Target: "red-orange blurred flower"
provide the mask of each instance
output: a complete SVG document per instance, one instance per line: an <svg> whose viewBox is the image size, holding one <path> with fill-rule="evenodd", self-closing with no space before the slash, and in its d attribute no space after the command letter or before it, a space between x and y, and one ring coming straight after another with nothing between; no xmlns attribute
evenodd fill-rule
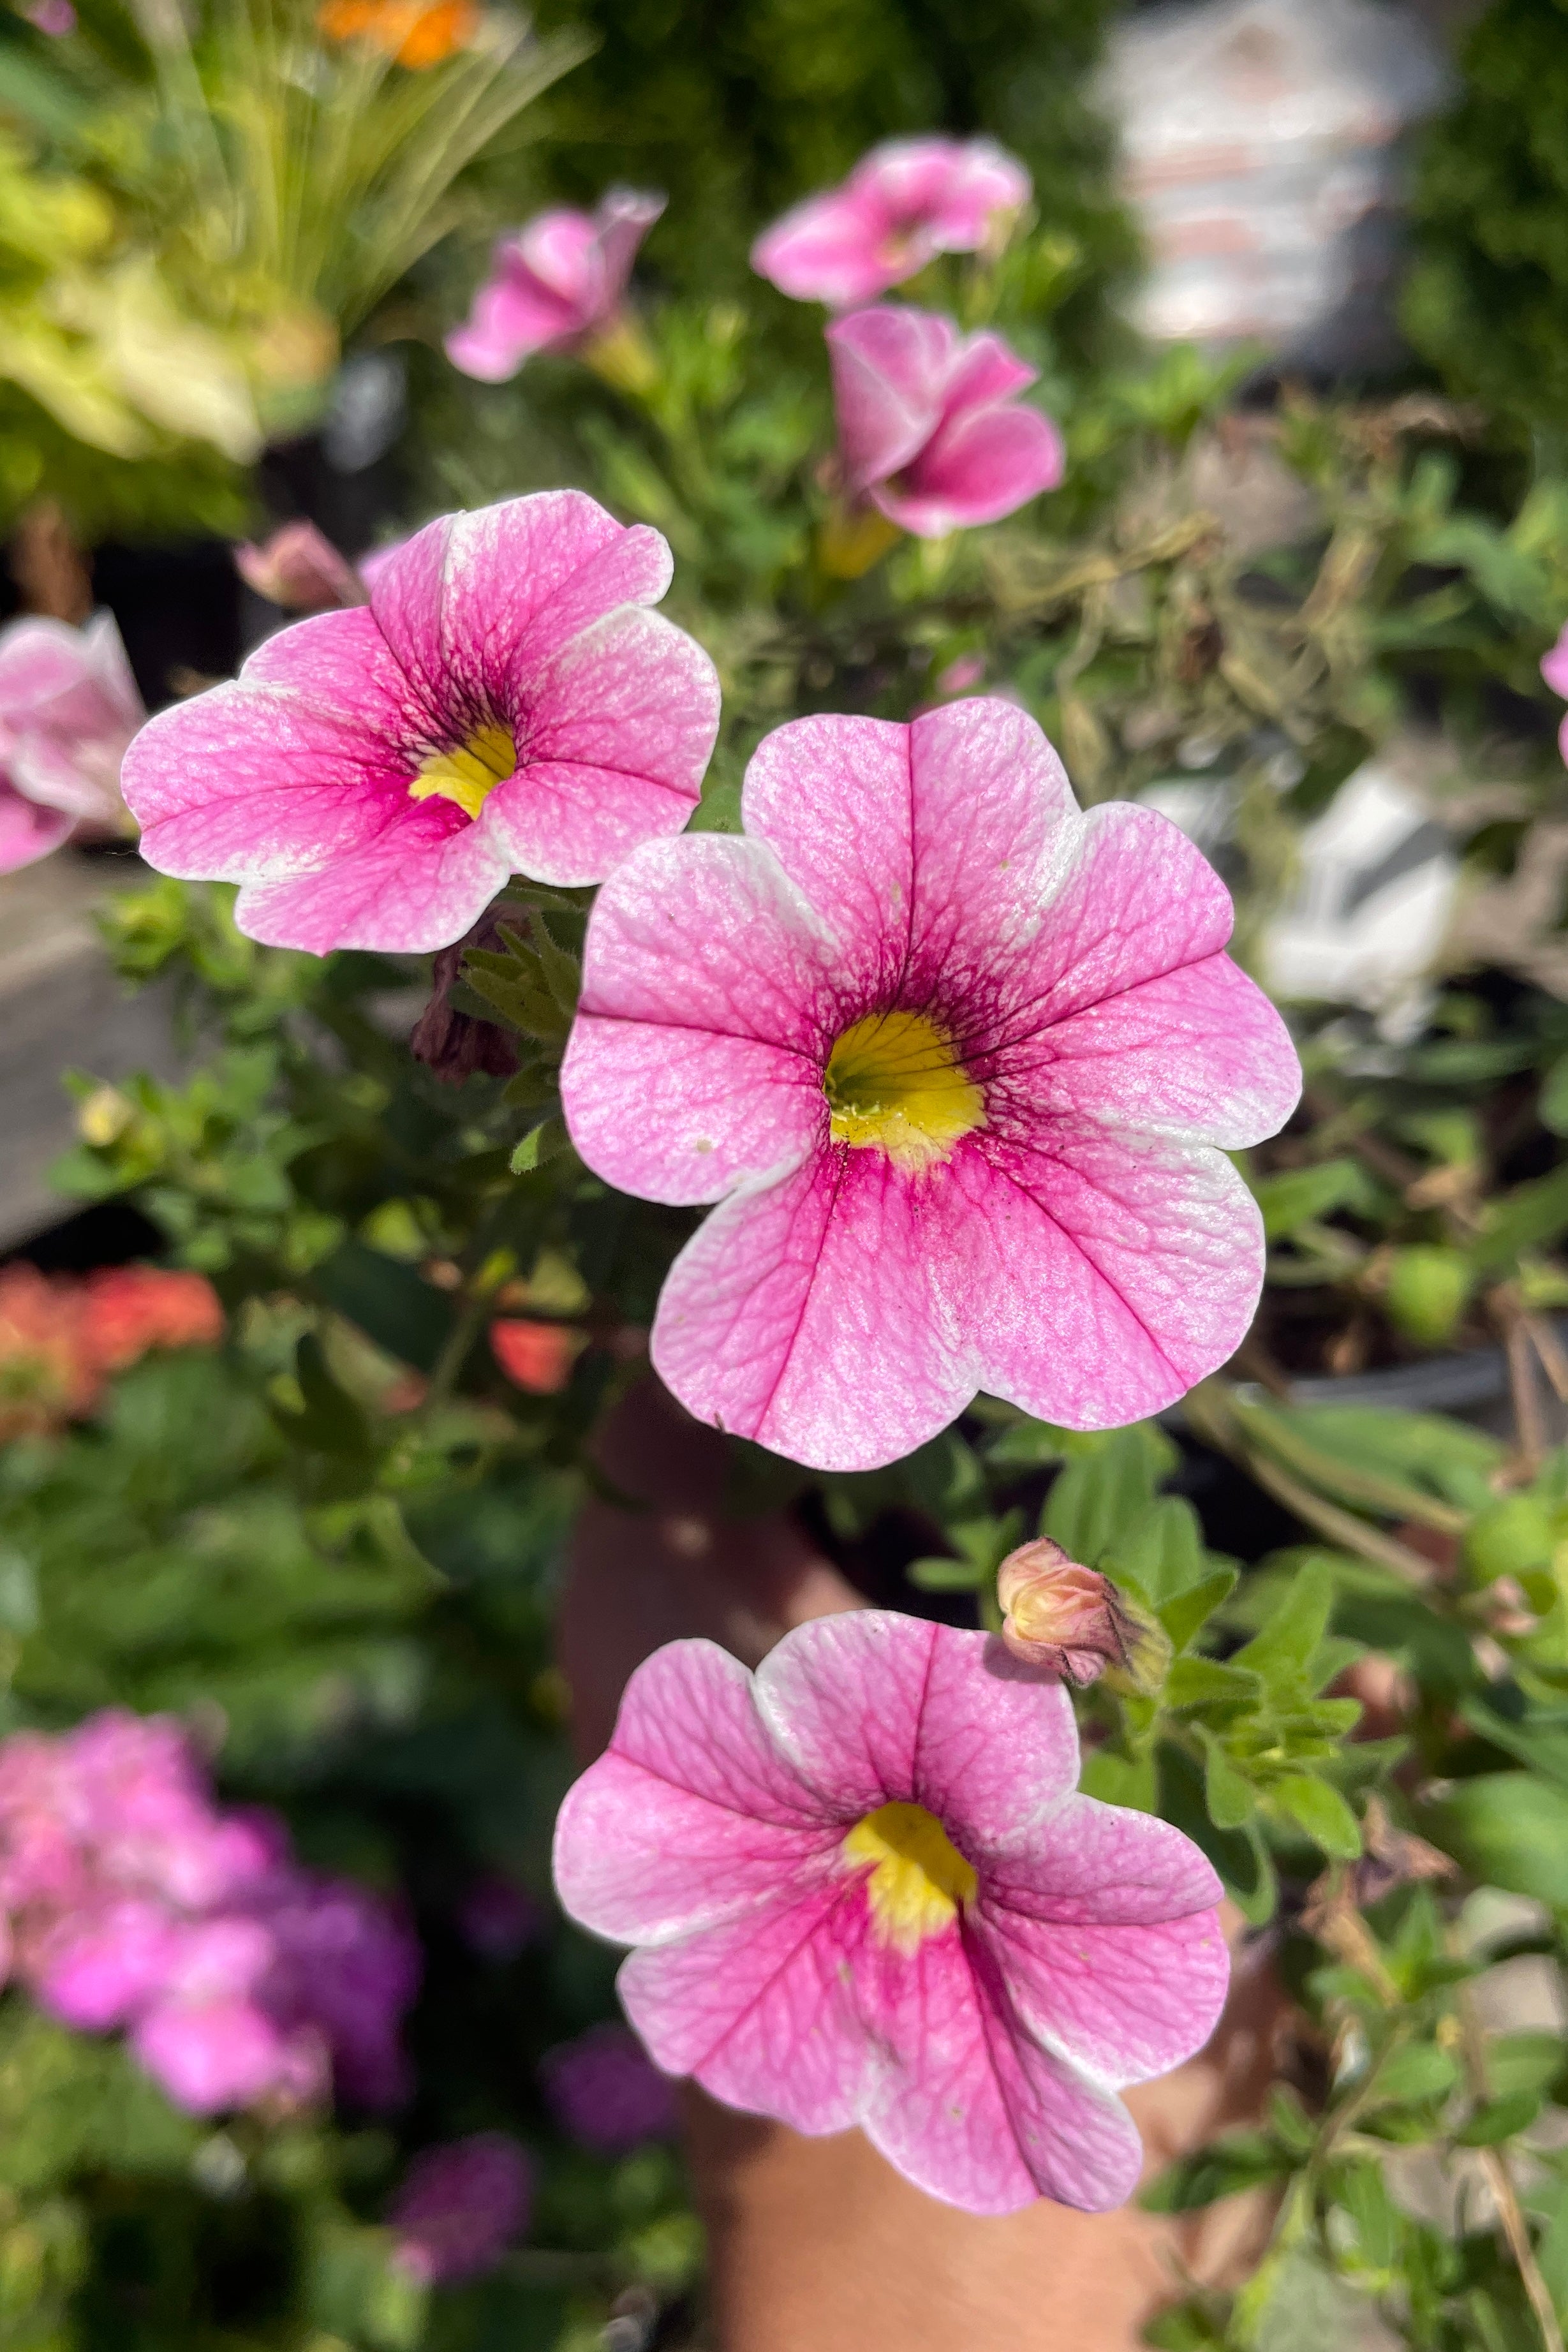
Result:
<svg viewBox="0 0 1568 2352"><path fill-rule="evenodd" d="M100 1388L100 1371L84 1346L80 1293L78 1286L64 1279L50 1279L29 1264L18 1263L0 1270L0 1441L44 1433L90 1410Z"/></svg>
<svg viewBox="0 0 1568 2352"><path fill-rule="evenodd" d="M497 1362L505 1376L517 1386L534 1394L554 1394L565 1386L583 1337L569 1327L521 1318L500 1318L490 1323L490 1345Z"/></svg>
<svg viewBox="0 0 1568 2352"><path fill-rule="evenodd" d="M101 1270L88 1278L81 1310L85 1346L92 1361L105 1371L122 1370L152 1349L217 1345L225 1331L223 1308L210 1284L199 1274L132 1265Z"/></svg>
<svg viewBox="0 0 1568 2352"><path fill-rule="evenodd" d="M476 0L322 0L316 17L319 30L329 38L342 43L361 38L382 49L400 64L414 70L431 68L473 43L481 18Z"/></svg>

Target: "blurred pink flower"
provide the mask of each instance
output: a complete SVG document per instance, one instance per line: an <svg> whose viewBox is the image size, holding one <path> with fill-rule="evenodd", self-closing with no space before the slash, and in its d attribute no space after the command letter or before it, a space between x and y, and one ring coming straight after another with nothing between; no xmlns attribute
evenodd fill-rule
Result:
<svg viewBox="0 0 1568 2352"><path fill-rule="evenodd" d="M49 2012L80 2031L127 2030L136 2056L175 2103L203 2115L267 2098L295 2104L336 2091L361 2105L391 2105L406 2088L398 2025L418 1983L419 1950L403 1922L369 1890L301 1871L291 1860L283 1823L262 1812L218 1811L177 1724L109 1709L58 1738L25 1732L0 1742L0 1903L12 1969Z"/></svg>
<svg viewBox="0 0 1568 2352"><path fill-rule="evenodd" d="M914 275L939 253L980 251L1024 207L1032 194L1029 174L1016 160L984 138L964 142L933 137L888 142L869 152L839 187L804 200L759 237L751 255L753 268L786 295L838 308L867 301Z"/></svg>
<svg viewBox="0 0 1568 2352"><path fill-rule="evenodd" d="M113 617L102 612L81 628L50 618L26 616L0 628L0 872L13 871L47 855L78 829L111 834L130 831L120 787L121 764L126 749L145 714Z"/></svg>
<svg viewBox="0 0 1568 2352"><path fill-rule="evenodd" d="M1553 693L1568 699L1568 625L1565 625L1556 642L1540 664L1542 675ZM1564 715L1559 732L1560 750L1564 761L1568 763L1568 715Z"/></svg>
<svg viewBox="0 0 1568 2352"><path fill-rule="evenodd" d="M77 12L70 0L31 0L22 12L36 27L50 37L63 37L75 30L78 23Z"/></svg>
<svg viewBox="0 0 1568 2352"><path fill-rule="evenodd" d="M491 274L477 291L468 320L446 338L447 355L463 373L485 382L500 382L514 375L527 358L543 350L572 345L606 331L617 318L638 247L665 207L665 197L616 187L607 193L592 215L563 207L542 213L493 247Z"/></svg>
<svg viewBox="0 0 1568 2352"><path fill-rule="evenodd" d="M242 580L259 596L287 610L307 614L364 604L366 593L354 568L313 523L303 520L282 525L260 544L244 542L235 548L234 562Z"/></svg>
<svg viewBox="0 0 1568 2352"><path fill-rule="evenodd" d="M388 2213L398 2264L426 2284L458 2282L493 2269L510 2243L526 2230L532 2193L533 2168L526 2151L505 2133L484 2133L425 2151L414 2160Z"/></svg>
<svg viewBox="0 0 1568 2352"><path fill-rule="evenodd" d="M625 2153L647 2140L672 2136L679 2121L671 2080L654 2066L638 2041L623 2024L609 2022L590 2028L569 2042L545 2053L539 2069L549 2105L563 2131L587 2147L608 2156Z"/></svg>
<svg viewBox="0 0 1568 2352"><path fill-rule="evenodd" d="M998 520L1061 481L1065 457L1060 436L1052 420L1016 397L1037 375L993 332L963 337L948 318L901 305L880 305L840 318L826 329L835 394L844 488L852 499L868 499L900 528L926 539Z"/></svg>
<svg viewBox="0 0 1568 2352"><path fill-rule="evenodd" d="M1161 1410L1230 1356L1247 1329L1264 1272L1260 1216L1228 1153L1276 1132L1298 1098L1300 1070L1284 1024L1225 952L1233 908L1219 878L1173 824L1126 802L1079 814L1059 761L1032 719L1008 702L975 697L902 724L837 715L795 719L763 740L744 778L742 838L703 835L636 850L603 885L588 925L582 995L563 1071L562 1100L574 1146L593 1171L628 1193L673 1204L720 1203L676 1259L659 1297L650 1347L658 1375L695 1416L815 1467L856 1471L892 1462L938 1433L982 1389L1074 1429L1120 1425Z"/></svg>
<svg viewBox="0 0 1568 2352"><path fill-rule="evenodd" d="M443 948L467 931L514 869L561 886L594 883L639 840L681 829L695 806L718 727L719 687L711 661L692 639L651 610L671 578L669 548L650 528L624 528L582 492L542 493L432 522L378 568L367 607L323 614L279 631L252 653L237 678L163 711L139 734L126 760L126 794L143 828L142 857L163 873L241 883L235 920L249 937L320 954L343 946L416 952Z"/></svg>
<svg viewBox="0 0 1568 2352"><path fill-rule="evenodd" d="M1217 2021L1229 1979L1216 1876L1198 1849L1169 1823L1076 1794L1079 1751L1067 1693L1018 1665L997 1639L868 1610L816 1621L786 1634L752 1675L711 1642L679 1641L655 1654L628 1684L610 1748L568 1792L555 1831L556 1884L567 1912L591 1930L636 1948L617 1979L624 2007L658 2063L728 2103L816 2136L858 2126L921 2189L976 2213L1009 2212L1042 2195L1092 2211L1124 2200L1141 2169L1140 2137L1116 2090L1165 2073L1203 2046Z"/></svg>

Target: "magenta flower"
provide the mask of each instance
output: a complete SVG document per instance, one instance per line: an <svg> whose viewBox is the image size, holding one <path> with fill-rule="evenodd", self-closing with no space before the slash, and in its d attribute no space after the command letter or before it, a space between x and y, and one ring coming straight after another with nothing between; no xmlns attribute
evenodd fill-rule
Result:
<svg viewBox="0 0 1568 2352"><path fill-rule="evenodd" d="M941 252L974 252L992 243L1030 199L1031 180L1021 163L987 140L959 142L934 137L888 142L867 154L842 185L797 204L757 240L752 254L752 268L786 295L838 308L867 301L912 276Z"/></svg>
<svg viewBox="0 0 1568 2352"><path fill-rule="evenodd" d="M1541 662L1542 674L1552 690L1560 697L1568 698L1568 625L1565 625L1556 642ZM1568 715L1564 715L1559 733L1560 751L1564 761L1568 762Z"/></svg>
<svg viewBox="0 0 1568 2352"><path fill-rule="evenodd" d="M302 520L283 524L262 543L243 542L234 549L234 562L239 576L257 594L288 611L311 614L365 603L364 588L353 566L311 521Z"/></svg>
<svg viewBox="0 0 1568 2352"><path fill-rule="evenodd" d="M1058 760L1032 719L1001 699L978 697L931 710L908 726L828 715L792 721L763 740L744 780L744 838L701 835L637 850L603 886L588 928L583 993L562 1076L572 1139L591 1168L624 1191L668 1203L721 1203L675 1260L656 1312L652 1357L664 1381L697 1417L821 1468L857 1470L893 1461L935 1433L982 1388L1074 1429L1116 1425L1160 1411L1228 1357L1245 1335L1262 1281L1261 1220L1227 1153L1273 1133L1296 1101L1300 1072L1279 1016L1223 952L1233 918L1225 887L1184 835L1153 811L1111 803L1080 816Z"/></svg>
<svg viewBox="0 0 1568 2352"><path fill-rule="evenodd" d="M752 1675L710 1642L679 1641L654 1654L629 1683L610 1748L571 1790L557 1823L554 1868L563 1904L587 1928L636 1948L617 1979L624 2007L660 2067L696 2078L713 2096L816 2136L857 2126L918 2186L971 2211L1007 2212L1042 2195L1090 2210L1124 2200L1140 2172L1140 2137L1115 2091L1164 2073L1200 2048L1216 2023L1229 1978L1214 1871L1173 1826L1076 1794L1079 1747L1067 1694L1015 1662L997 1639L870 1611L812 1622L786 1635Z"/></svg>
<svg viewBox="0 0 1568 2352"><path fill-rule="evenodd" d="M526 2151L508 2135L491 2131L426 2150L415 2159L389 2212L398 2265L426 2284L456 2282L489 2272L527 2225L532 2195L533 2169Z"/></svg>
<svg viewBox="0 0 1568 2352"><path fill-rule="evenodd" d="M103 612L81 628L47 617L25 617L0 630L0 872L10 872L43 857L81 826L99 833L125 832L129 827L120 789L121 761L145 714L113 617Z"/></svg>
<svg viewBox="0 0 1568 2352"><path fill-rule="evenodd" d="M544 212L494 247L491 275L477 291L468 320L446 339L447 355L462 372L484 382L510 379L528 357L542 350L576 345L608 331L617 320L637 248L665 208L665 197L618 188L609 191L592 215L565 207Z"/></svg>
<svg viewBox="0 0 1568 2352"><path fill-rule="evenodd" d="M852 500L868 500L901 529L926 539L998 520L1061 481L1065 463L1060 434L1048 416L1016 398L1037 375L997 336L988 331L965 337L943 316L900 305L881 305L839 319L826 330L835 391L843 487Z"/></svg>
<svg viewBox="0 0 1568 2352"><path fill-rule="evenodd" d="M718 728L719 689L711 662L689 637L648 608L668 588L672 563L665 540L647 527L625 529L582 492L542 493L433 522L376 567L368 606L322 614L279 632L249 656L238 678L163 712L141 732L125 761L125 795L142 826L142 856L163 873L240 883L235 920L251 938L320 953L343 947L415 951L441 949L467 931L515 868L558 886L593 883L646 837L679 831L691 813Z"/></svg>
<svg viewBox="0 0 1568 2352"><path fill-rule="evenodd" d="M673 2136L678 2119L672 2082L651 2063L637 2039L620 2023L609 2022L590 2028L572 2041L545 2053L539 2069L548 2102L563 2131L587 2147L607 2156L622 2155L647 2140Z"/></svg>

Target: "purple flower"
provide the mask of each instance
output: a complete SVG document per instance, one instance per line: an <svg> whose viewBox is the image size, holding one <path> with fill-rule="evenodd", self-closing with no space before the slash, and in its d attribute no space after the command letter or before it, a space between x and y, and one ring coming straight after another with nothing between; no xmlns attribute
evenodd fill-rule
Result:
<svg viewBox="0 0 1568 2352"><path fill-rule="evenodd" d="M389 2219L395 2241L395 2261L407 2272L428 2285L470 2278L493 2268L509 2244L526 2229L531 2200L534 2170L526 2151L506 2134L484 2133L427 2150L415 2159L390 2209Z"/></svg>
<svg viewBox="0 0 1568 2352"><path fill-rule="evenodd" d="M622 2154L647 2140L670 2137L678 2121L673 2083L652 2064L636 2036L624 2024L610 2022L592 2027L573 2041L545 2053L539 2070L549 2105L563 2130L585 2147L604 2155Z"/></svg>

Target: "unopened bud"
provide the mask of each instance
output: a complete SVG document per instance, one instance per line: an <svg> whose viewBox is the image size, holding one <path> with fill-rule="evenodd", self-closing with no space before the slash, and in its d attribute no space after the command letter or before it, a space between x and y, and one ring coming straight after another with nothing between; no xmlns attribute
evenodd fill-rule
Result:
<svg viewBox="0 0 1568 2352"><path fill-rule="evenodd" d="M235 549L235 564L242 579L259 595L286 610L311 613L364 604L364 589L353 566L311 522L300 521L284 525L261 545L245 543Z"/></svg>
<svg viewBox="0 0 1568 2352"><path fill-rule="evenodd" d="M1014 1656L1084 1688L1110 1668L1120 1672L1139 1690L1157 1689L1169 1662L1171 1645L1157 1620L1102 1574L1071 1560L1056 1542L1042 1538L1018 1548L1004 1560L998 1573L998 1600L1004 1614L1003 1638Z"/></svg>

